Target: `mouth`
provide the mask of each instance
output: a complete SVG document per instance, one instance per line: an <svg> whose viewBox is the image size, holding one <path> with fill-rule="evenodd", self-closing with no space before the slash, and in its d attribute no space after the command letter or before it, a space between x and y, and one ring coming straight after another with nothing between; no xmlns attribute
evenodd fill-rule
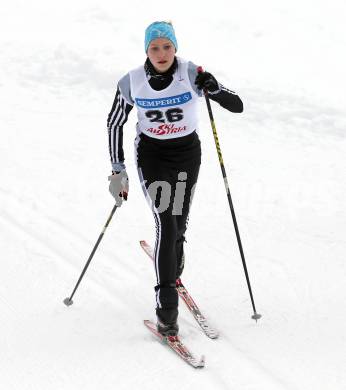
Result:
<svg viewBox="0 0 346 390"><path fill-rule="evenodd" d="M162 65L167 63L168 62L164 60L162 61L158 61L158 63Z"/></svg>

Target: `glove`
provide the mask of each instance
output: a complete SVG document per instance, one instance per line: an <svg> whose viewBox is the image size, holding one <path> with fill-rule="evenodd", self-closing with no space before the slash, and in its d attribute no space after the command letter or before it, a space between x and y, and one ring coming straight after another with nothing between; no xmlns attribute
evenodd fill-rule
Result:
<svg viewBox="0 0 346 390"><path fill-rule="evenodd" d="M195 83L197 85L198 89L205 89L209 92L214 93L219 91L220 89L218 82L212 74L208 72L201 72L196 76Z"/></svg>
<svg viewBox="0 0 346 390"><path fill-rule="evenodd" d="M109 186L109 190L111 194L115 199L115 203L119 208L122 204L123 200L127 200L129 188L129 182L127 173L125 169L119 172L113 172L112 176L107 177L110 182Z"/></svg>

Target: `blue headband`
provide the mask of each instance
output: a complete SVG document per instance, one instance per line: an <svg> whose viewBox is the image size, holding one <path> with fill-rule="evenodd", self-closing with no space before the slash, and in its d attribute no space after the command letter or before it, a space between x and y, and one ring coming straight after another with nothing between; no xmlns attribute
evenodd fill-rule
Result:
<svg viewBox="0 0 346 390"><path fill-rule="evenodd" d="M177 51L178 47L173 26L169 23L165 22L155 22L150 25L147 28L145 32L145 52L147 52L149 46L151 41L158 38L165 38L171 41L175 47Z"/></svg>

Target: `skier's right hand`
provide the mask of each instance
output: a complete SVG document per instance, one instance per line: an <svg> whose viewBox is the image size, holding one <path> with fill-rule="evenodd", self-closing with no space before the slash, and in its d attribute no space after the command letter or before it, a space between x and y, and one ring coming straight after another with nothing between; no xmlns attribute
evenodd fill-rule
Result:
<svg viewBox="0 0 346 390"><path fill-rule="evenodd" d="M129 189L129 181L127 173L125 169L119 172L114 172L107 178L110 182L109 186L109 190L113 197L114 197L116 205L119 207L122 205L123 200L127 200Z"/></svg>

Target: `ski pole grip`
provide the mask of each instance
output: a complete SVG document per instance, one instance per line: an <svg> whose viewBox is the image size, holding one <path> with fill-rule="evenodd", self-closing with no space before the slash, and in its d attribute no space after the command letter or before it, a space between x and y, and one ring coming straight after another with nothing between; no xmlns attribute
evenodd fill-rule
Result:
<svg viewBox="0 0 346 390"><path fill-rule="evenodd" d="M197 69L198 74L200 74L204 73L203 67L202 66L198 66ZM208 93L208 90L205 88L203 88L204 95L207 97Z"/></svg>

